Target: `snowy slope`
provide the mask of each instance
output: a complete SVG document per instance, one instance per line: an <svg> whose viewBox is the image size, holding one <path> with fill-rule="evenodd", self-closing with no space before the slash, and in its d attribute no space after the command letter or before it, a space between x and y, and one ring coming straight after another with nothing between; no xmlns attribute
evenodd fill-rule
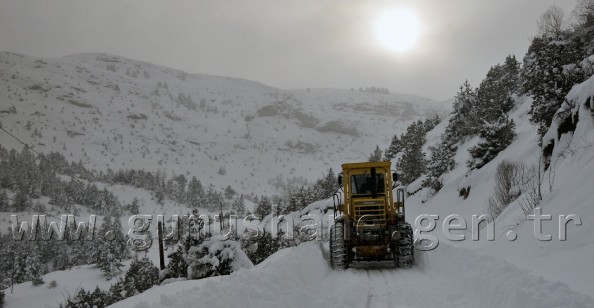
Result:
<svg viewBox="0 0 594 308"><path fill-rule="evenodd" d="M5 307L57 307L65 301L68 296L75 295L81 288L92 291L97 287L103 290L107 290L116 280L107 281L101 271L94 265L76 266L69 270L52 272L42 276L46 284L38 286L32 286L30 281L15 285L12 294L10 288L4 290L5 296ZM122 269L125 273L131 261L125 261ZM52 281L56 281L56 286L52 288L49 286ZM118 276L124 277L122 274Z"/></svg>
<svg viewBox="0 0 594 308"><path fill-rule="evenodd" d="M527 166L538 165L541 150L539 146L535 127L530 124L528 112L532 100L524 98L510 116L517 124L517 139L491 162L479 170L469 171L465 163L469 156L468 149L479 141L475 137L460 145L456 158L457 167L444 176L444 188L433 197L424 189L408 199L408 213L414 217L423 214L439 214L436 228L432 233L443 243L474 250L478 253L502 259L545 279L564 283L574 290L594 297L594 269L590 264L594 256L594 224L594 208L591 201L592 177L594 170L594 156L592 131L594 127L591 99L594 95L594 77L582 84L575 86L568 96L568 105L561 108L560 113L569 110L580 114L575 132L558 136L555 124L546 136L556 145L551 160L551 168L543 174L543 199L540 204L543 215L552 215L551 220L542 221L542 234L551 234L551 240L545 241L538 240L535 235L535 221L527 219L520 207L519 200L513 201L495 221L495 241L486 240L486 229L482 230L480 242L470 240L471 216L487 213L487 200L494 192L496 167L502 161L520 162ZM468 231L453 231L454 234L465 234L468 239L456 243L445 238L442 228L443 219L452 214L458 214L465 218L468 224ZM566 240L560 240L560 214L565 216L576 214L582 220L579 226L570 221L566 225ZM428 143L436 142L445 128L443 123L428 135ZM459 189L471 186L469 198L465 200L459 195ZM510 230L517 234L517 240L511 240L506 236Z"/></svg>
<svg viewBox="0 0 594 308"><path fill-rule="evenodd" d="M318 242L309 242L296 247L280 251L254 269L239 271L228 276L209 278L203 280L178 282L153 288L140 295L129 298L112 306L141 308L158 307L194 307L198 305L208 307L401 307L594 307L594 299L574 292L562 283L552 283L519 269L508 263L489 257L481 256L468 250L456 249L448 245L426 255L422 264L410 270L395 270L390 262L380 263L370 263L366 266L356 266L345 271L335 271L330 269L325 258L327 249Z"/></svg>
<svg viewBox="0 0 594 308"><path fill-rule="evenodd" d="M59 151L75 162L80 160L88 167L100 170L130 168L196 175L202 182L221 187L232 185L239 193L274 194L268 180L281 174L286 178L293 176L316 180L330 167L337 168L342 161L358 161L366 159L377 145L386 145L394 134L402 132L411 121L438 113L447 113L449 105L410 95L373 93L332 89L280 90L252 81L234 78L189 74L181 71L105 54L85 54L69 56L59 59L40 59L12 53L0 52L0 121L4 127L41 152ZM2 132L0 142L5 146L21 149L21 145ZM13 105L17 113L9 112Z"/></svg>

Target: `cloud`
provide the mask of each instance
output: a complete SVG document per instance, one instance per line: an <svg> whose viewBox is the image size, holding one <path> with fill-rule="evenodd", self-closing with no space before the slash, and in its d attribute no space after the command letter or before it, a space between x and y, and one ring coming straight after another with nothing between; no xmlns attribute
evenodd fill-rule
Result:
<svg viewBox="0 0 594 308"><path fill-rule="evenodd" d="M373 1L310 0L278 1L273 0L177 1L146 0L140 1L122 0L83 1L79 0L3 0L0 4L0 49L43 57L59 57L69 54L85 52L106 52L194 72L247 78L281 88L382 86L395 91L418 94L437 99L452 97L465 78L477 85L491 66L501 61L509 54L516 54L520 59L527 49L530 35L535 34L537 17L554 3L569 10L575 5L571 1L531 0L469 1L465 0ZM422 20L424 35L414 50L407 54L398 55L378 47L371 30L373 19L382 9L402 5L415 10Z"/></svg>

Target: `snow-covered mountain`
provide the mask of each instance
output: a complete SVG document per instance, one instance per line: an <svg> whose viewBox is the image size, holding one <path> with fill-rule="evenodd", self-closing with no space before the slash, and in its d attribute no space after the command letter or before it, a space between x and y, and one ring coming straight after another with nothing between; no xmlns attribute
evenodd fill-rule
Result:
<svg viewBox="0 0 594 308"><path fill-rule="evenodd" d="M411 121L448 112L449 105L410 95L373 93L350 90L324 89L280 90L250 80L194 74L106 54L80 54L57 59L43 59L3 52L0 56L0 121L3 127L33 146L39 152L59 151L74 161L81 160L85 166L99 170L127 168L164 171L168 174L191 174L220 188L231 184L238 193L274 194L270 179L279 175L285 178L298 177L314 180L330 167L338 168L342 162L365 160L377 145L386 145L394 134L402 132ZM0 134L1 144L20 149L21 145L5 134Z"/></svg>

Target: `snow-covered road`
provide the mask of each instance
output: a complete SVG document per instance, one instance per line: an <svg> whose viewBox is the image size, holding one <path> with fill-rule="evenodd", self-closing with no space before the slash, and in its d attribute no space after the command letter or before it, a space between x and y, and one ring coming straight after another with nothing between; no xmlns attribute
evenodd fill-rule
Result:
<svg viewBox="0 0 594 308"><path fill-rule="evenodd" d="M337 271L329 269L325 246L316 241L280 251L255 268L248 270L241 270L229 276L217 277L195 281L184 281L153 288L142 294L117 303L113 307L297 307L594 307L593 298L571 290L564 284L544 280L501 260L477 254L471 251L442 244L433 251L421 255L419 264L413 269L396 269L388 262L378 262L355 265L346 271Z"/></svg>

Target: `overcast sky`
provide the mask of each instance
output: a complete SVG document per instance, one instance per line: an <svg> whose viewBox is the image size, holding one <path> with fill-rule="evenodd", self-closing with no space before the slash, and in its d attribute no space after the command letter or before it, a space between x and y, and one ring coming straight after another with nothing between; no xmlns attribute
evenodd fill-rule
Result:
<svg viewBox="0 0 594 308"><path fill-rule="evenodd" d="M491 66L503 61L508 54L515 54L520 61L529 46L529 40L536 32L536 20L553 3L562 8L569 14L575 5L575 0L414 0L405 1L347 0L217 0L205 1L171 0L0 0L0 50L16 52L39 57L60 57L70 54L92 52L104 52L180 69L193 73L202 73L246 78L284 89L305 88L343 88L373 86L385 87L395 92L415 94L442 101L453 96L466 78L476 87ZM421 36L409 52L397 53L381 46L373 33L373 24L384 10L403 6L415 12L421 22Z"/></svg>

